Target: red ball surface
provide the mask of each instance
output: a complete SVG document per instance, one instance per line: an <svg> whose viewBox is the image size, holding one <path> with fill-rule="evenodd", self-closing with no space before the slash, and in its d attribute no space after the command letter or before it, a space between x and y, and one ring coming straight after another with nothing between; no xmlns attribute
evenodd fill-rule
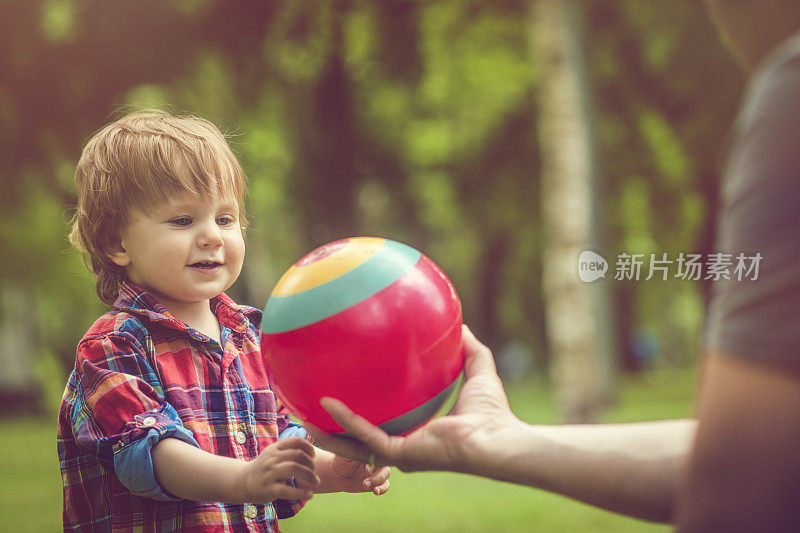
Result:
<svg viewBox="0 0 800 533"><path fill-rule="evenodd" d="M341 400L357 413L393 434L407 433L422 424L437 412L454 388L463 366L461 338L461 304L451 283L439 267L423 254L405 245L384 239L362 237L336 241L315 250L300 260L281 278L266 306L262 328L262 348L271 376L272 384L281 399L300 419L311 422L327 432L344 431L318 404L325 395Z"/></svg>

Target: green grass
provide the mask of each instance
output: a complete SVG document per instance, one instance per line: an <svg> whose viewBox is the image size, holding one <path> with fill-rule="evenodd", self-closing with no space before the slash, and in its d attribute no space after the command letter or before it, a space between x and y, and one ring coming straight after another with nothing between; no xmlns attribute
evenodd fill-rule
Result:
<svg viewBox="0 0 800 533"><path fill-rule="evenodd" d="M297 517L280 522L284 533L319 532L331 533L357 531L388 532L412 530L420 533L435 532L508 532L527 531L658 532L669 528L616 515L534 489L450 473L421 473L407 474L394 470L392 474L392 490L380 498L367 494L325 494L316 496ZM51 419L8 419L0 421L0 520L4 530L19 532L41 532L58 531L61 527L61 489L55 445L55 421ZM607 413L603 420L617 422L682 417L690 414L695 376L691 371L661 370L641 377L623 379L618 384L618 404ZM518 416L530 422L551 423L558 419L550 390L537 381L527 380L509 384L507 388L511 404Z"/></svg>
<svg viewBox="0 0 800 533"><path fill-rule="evenodd" d="M661 532L670 530L667 526L652 524L607 512L558 496L530 488L452 473L418 473L406 474L395 469L392 474L392 490L380 498L367 494L324 494L316 496L297 517L280 522L283 533L298 533L322 531L329 533L356 531L391 532L412 530L420 533L449 532L552 532L575 531L606 532ZM608 422L624 422L685 417L690 415L696 375L692 372L683 370L662 370L640 377L625 377L618 384L618 402L603 418ZM512 409L521 419L534 423L554 423L559 419L551 390L534 380L526 380L506 385Z"/></svg>
<svg viewBox="0 0 800 533"><path fill-rule="evenodd" d="M0 421L0 522L4 530L18 532L52 532L61 530L61 479L59 471L55 439L56 423L54 419L45 420L37 419L17 419Z"/></svg>

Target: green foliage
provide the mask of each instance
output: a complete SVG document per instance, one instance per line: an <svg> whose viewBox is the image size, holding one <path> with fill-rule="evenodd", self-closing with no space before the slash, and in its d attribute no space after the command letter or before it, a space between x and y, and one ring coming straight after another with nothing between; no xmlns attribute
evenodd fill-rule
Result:
<svg viewBox="0 0 800 533"><path fill-rule="evenodd" d="M732 60L722 49L711 25L695 5L630 0L613 2L590 2L588 12L588 56L594 92L601 173L601 217L606 223L605 236L609 253L669 253L674 259L678 252L711 253L715 200L727 129L734 115L743 81ZM697 354L703 286L699 283L672 280L616 284L612 292L617 304L617 319L630 328L648 327L655 331L661 342L660 355L668 361L691 360ZM619 346L625 351L626 334L621 332Z"/></svg>
<svg viewBox="0 0 800 533"><path fill-rule="evenodd" d="M686 152L681 145L679 138L663 117L648 109L641 114L639 128L643 137L651 149L654 165L663 179L665 187L676 188L690 184L693 176Z"/></svg>
<svg viewBox="0 0 800 533"><path fill-rule="evenodd" d="M77 30L76 11L74 3L69 0L49 0L41 4L42 11L41 16L40 29L43 35L49 40L55 42L67 42L74 39Z"/></svg>
<svg viewBox="0 0 800 533"><path fill-rule="evenodd" d="M73 199L70 182L81 144L116 111L156 106L207 116L226 131L250 178L248 253L244 274L231 293L244 302L261 307L274 282L294 260L321 242L356 234L384 235L410 243L434 258L452 278L463 300L465 317L481 338L496 347L516 338L533 347L544 366L546 344L540 287L541 246L535 99L539 58L530 57L530 22L527 1L336 1L320 3L204 0L121 2L42 0L14 4L0 23L3 77L0 81L0 172L4 189L0 214L0 286L25 286L40 324L42 347L69 367L75 342L102 308L94 297L92 283L65 238ZM709 251L704 231L715 214L712 209L722 145L743 82L696 7L665 1L585 1L586 43L598 155L597 190L605 252ZM624 351L631 328L650 325L675 353L692 355L700 323L702 288L683 283L614 284L614 295L633 294L616 312L625 325L619 343Z"/></svg>

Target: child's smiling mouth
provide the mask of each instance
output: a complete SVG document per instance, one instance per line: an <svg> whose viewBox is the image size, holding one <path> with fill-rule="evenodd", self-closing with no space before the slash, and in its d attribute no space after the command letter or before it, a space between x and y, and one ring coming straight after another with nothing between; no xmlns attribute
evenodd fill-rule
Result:
<svg viewBox="0 0 800 533"><path fill-rule="evenodd" d="M213 270L219 268L224 264L222 262L214 261L199 261L187 266L194 269L209 270Z"/></svg>

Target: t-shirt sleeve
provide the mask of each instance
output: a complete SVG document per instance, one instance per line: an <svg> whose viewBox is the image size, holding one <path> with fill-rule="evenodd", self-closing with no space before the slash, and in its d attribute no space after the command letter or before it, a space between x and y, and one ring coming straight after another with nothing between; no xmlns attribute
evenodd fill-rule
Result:
<svg viewBox="0 0 800 533"><path fill-rule="evenodd" d="M800 371L800 36L795 36L784 48L783 53L764 66L751 84L736 126L736 135L725 174L716 248L715 252L730 254L735 266L737 256L745 258L745 269L732 273L729 280L714 281L705 335L706 347L711 350Z"/></svg>

